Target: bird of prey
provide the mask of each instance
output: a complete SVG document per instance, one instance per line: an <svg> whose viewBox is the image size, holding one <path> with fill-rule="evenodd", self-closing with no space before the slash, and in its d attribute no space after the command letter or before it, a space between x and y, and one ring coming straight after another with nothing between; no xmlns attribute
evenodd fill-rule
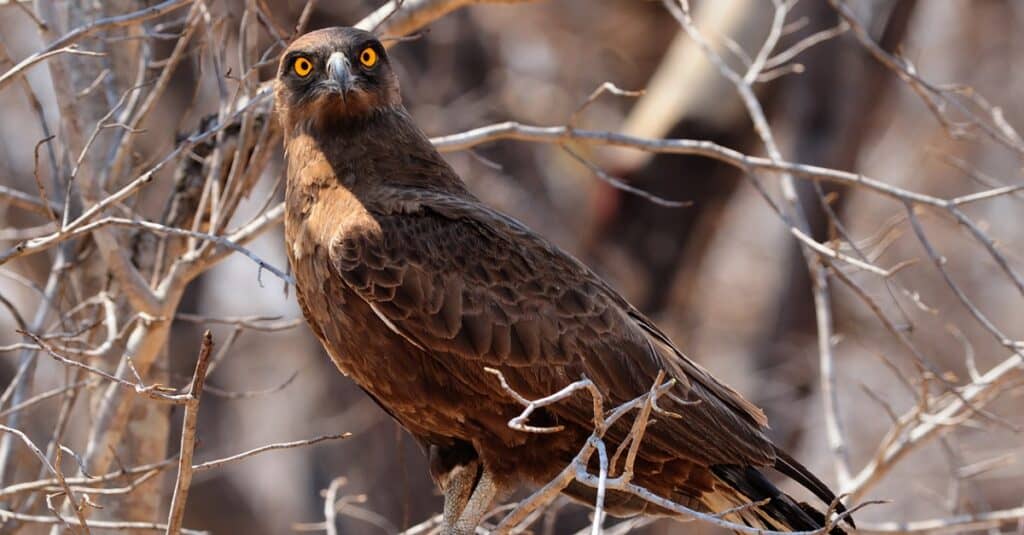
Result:
<svg viewBox="0 0 1024 535"><path fill-rule="evenodd" d="M538 434L513 429L507 423L524 409L487 368L498 370L512 389L530 400L546 396L585 376L596 385L609 408L647 393L661 371L677 383L660 405L680 418L660 418L648 427L637 455L633 483L692 509L714 513L759 501L729 516L751 526L782 530L813 530L824 526L823 506L814 508L781 492L765 475L771 469L800 483L827 505L836 498L823 482L773 444L766 435L767 421L761 410L685 356L662 331L584 264L521 224L478 200L415 124L401 102L398 82L384 47L370 32L340 27L314 31L295 40L282 55L275 85L276 108L283 129L287 164L285 236L299 303L308 323L336 365L414 436L428 454L431 474L444 496L444 530L450 534L471 534L495 500L522 485L544 485L568 465L593 431L593 401L584 392L532 413L529 424L562 428L561 432ZM605 510L618 516L670 513L628 492L609 492ZM608 429L605 439L612 452L626 440L630 428L626 423ZM596 492L576 481L562 492L577 500L593 504Z"/></svg>

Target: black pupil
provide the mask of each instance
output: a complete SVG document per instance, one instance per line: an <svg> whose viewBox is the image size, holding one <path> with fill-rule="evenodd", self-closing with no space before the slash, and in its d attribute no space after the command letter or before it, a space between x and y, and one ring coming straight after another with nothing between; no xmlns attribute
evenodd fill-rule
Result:
<svg viewBox="0 0 1024 535"><path fill-rule="evenodd" d="M363 52L363 61L366 63L370 63L372 59L370 50L367 50Z"/></svg>

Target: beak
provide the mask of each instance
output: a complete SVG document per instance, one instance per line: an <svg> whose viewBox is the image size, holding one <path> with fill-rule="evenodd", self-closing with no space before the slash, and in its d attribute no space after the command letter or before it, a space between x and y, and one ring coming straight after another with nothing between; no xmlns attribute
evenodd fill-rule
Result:
<svg viewBox="0 0 1024 535"><path fill-rule="evenodd" d="M337 91L343 95L349 92L352 87L352 80L349 63L347 58L342 52L334 52L329 57L327 64L327 71L329 78L337 87Z"/></svg>

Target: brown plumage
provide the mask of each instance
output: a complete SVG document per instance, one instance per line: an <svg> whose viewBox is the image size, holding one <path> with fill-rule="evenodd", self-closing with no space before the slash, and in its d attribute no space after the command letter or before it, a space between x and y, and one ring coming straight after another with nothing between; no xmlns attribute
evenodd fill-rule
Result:
<svg viewBox="0 0 1024 535"><path fill-rule="evenodd" d="M481 203L435 150L401 105L397 81L383 47L371 34L351 28L331 28L301 36L282 56L275 93L287 153L286 241L304 317L339 369L354 380L422 444L430 456L432 475L445 494L445 519L448 533L470 533L495 497L522 484L543 485L569 463L591 432L591 401L583 394L535 413L531 424L564 426L564 432L534 435L509 428L507 422L523 410L484 368L497 368L521 395L534 398L550 394L585 375L599 387L611 407L646 393L662 369L679 384L661 405L684 416L680 419L662 418L648 428L637 462L636 483L691 508L712 512L770 497L767 505L742 511L734 520L772 529L814 529L822 525L822 513L781 493L760 472L772 467L806 487L827 503L834 498L825 485L769 441L763 412L681 353L667 336L582 263L511 218ZM606 500L611 514L665 513L632 495L612 493ZM593 490L574 483L565 493L592 504ZM625 424L609 430L609 448L615 448L629 432Z"/></svg>

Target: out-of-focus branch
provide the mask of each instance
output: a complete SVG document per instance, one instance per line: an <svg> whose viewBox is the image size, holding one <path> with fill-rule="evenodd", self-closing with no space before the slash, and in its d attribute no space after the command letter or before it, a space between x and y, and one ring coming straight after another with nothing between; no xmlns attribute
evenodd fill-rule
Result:
<svg viewBox="0 0 1024 535"><path fill-rule="evenodd" d="M935 85L920 76L913 65L908 60L891 55L875 42L844 0L828 0L844 21L852 28L853 34L865 49L878 61L892 71L920 97L939 121L954 138L963 136L969 128L979 127L992 139L1020 155L1024 155L1024 141L1016 131L1004 118L1001 109L991 107L970 88L962 86L944 87ZM965 96L982 106L991 115L990 122L982 119L956 98L950 98L950 94ZM967 123L959 123L949 117L948 110L950 104L968 117Z"/></svg>
<svg viewBox="0 0 1024 535"><path fill-rule="evenodd" d="M0 418L23 410L36 405L44 401L63 395L71 390L83 388L90 388L99 384L99 380L87 380L56 388L43 392L1 411L0 412ZM25 344L21 349L31 349L35 350L38 346Z"/></svg>
<svg viewBox="0 0 1024 535"><path fill-rule="evenodd" d="M949 517L905 522L863 523L858 527L857 532L863 534L893 535L923 533L933 534L950 533L962 533L971 531L992 530L998 530L1004 526L1021 523L1024 519L1024 506L1011 509L960 515Z"/></svg>
<svg viewBox="0 0 1024 535"><path fill-rule="evenodd" d="M82 509L84 505L77 502L71 489L68 485L59 467L59 461L55 467L47 457L32 441L26 434L19 430L0 425L0 430L6 434L11 434L19 438L33 453L47 471L53 474L61 489L61 491L67 499L78 520L80 526L84 529L87 535L90 533L88 526L84 524L85 520ZM59 522L66 525L69 519L62 518L56 508L51 506L51 510Z"/></svg>
<svg viewBox="0 0 1024 535"><path fill-rule="evenodd" d="M336 518L337 510L336 505L337 501L337 493L341 486L346 482L346 478L342 477L337 477L333 479L324 493L324 505L323 507L325 519L325 530L328 535L338 535Z"/></svg>
<svg viewBox="0 0 1024 535"><path fill-rule="evenodd" d="M1018 353L1008 358L992 368L976 381L964 386L960 398L948 393L929 403L933 410L924 414L918 406L902 416L883 439L873 458L841 491L855 500L859 498L891 470L896 463L931 439L955 428L955 423L962 420L965 414L970 415L976 408L984 406L1006 390L1006 385L1024 375L1024 358Z"/></svg>
<svg viewBox="0 0 1024 535"><path fill-rule="evenodd" d="M159 385L146 385L140 382L134 383L95 367L69 358L57 352L52 345L43 340L36 334L23 331L23 334L35 341L37 345L57 361L64 365L86 371L109 381L116 386L157 401L175 404L186 404L189 398L188 394L170 394L166 393L167 388Z"/></svg>
<svg viewBox="0 0 1024 535"><path fill-rule="evenodd" d="M63 47L43 53L35 54L26 58L0 76L0 91L9 83L14 80L30 67L51 57L61 54L71 54L98 57L104 57L103 53L81 50L74 45Z"/></svg>
<svg viewBox="0 0 1024 535"><path fill-rule="evenodd" d="M73 489L82 492L103 494L104 488L94 486L119 481L133 476L148 477L152 474L166 469L177 462L175 457L155 463L139 466L122 468L104 475L68 477L64 479ZM226 457L200 463L192 466L193 473L216 469L229 464L270 451L299 448L313 445L323 442L350 438L352 433L341 433L294 441L268 444ZM22 493L42 491L49 492L61 483L55 478L13 484L0 489L0 499L5 499Z"/></svg>
<svg viewBox="0 0 1024 535"><path fill-rule="evenodd" d="M392 0L357 23L356 27L376 33L383 36L402 36L416 31L433 21L442 17L455 10L470 5L490 3L500 3L509 4L530 2L536 0Z"/></svg>
<svg viewBox="0 0 1024 535"><path fill-rule="evenodd" d="M0 202L5 202L11 205L46 216L50 215L52 211L60 211L62 208L58 203L52 202L47 203L40 199L7 186L0 185Z"/></svg>
<svg viewBox="0 0 1024 535"><path fill-rule="evenodd" d="M106 217L82 226L70 232L56 232L44 237L34 239L28 241L44 240L49 247L80 236L89 234L99 228L111 226L117 227L136 228L163 235L190 237L213 242L222 247L231 251L239 253L253 260L260 268L269 271L289 284L294 284L292 277L264 260L248 249L226 237L212 235L201 232L196 232L142 220L136 220L114 217ZM33 252L39 252L37 247Z"/></svg>
<svg viewBox="0 0 1024 535"><path fill-rule="evenodd" d="M181 154L195 145L213 137L232 123L234 119L241 116L249 107L264 103L261 99L253 99L239 110L230 120L213 126L207 130L191 136L182 142L157 163L121 188L100 200L86 210L73 221L65 225L55 233L42 237L20 243L0 255L0 265L20 256L44 250L60 242L64 234L71 232L88 223L111 207L135 194L150 182L159 171L172 162ZM262 95L264 99L270 95Z"/></svg>
<svg viewBox="0 0 1024 535"><path fill-rule="evenodd" d="M159 523L134 521L118 521L88 520L86 524L89 528L120 531L165 531L167 526ZM48 516L25 514L0 509L0 520L14 520L27 523L51 525L69 524L73 526L83 526L76 519L61 519L55 516ZM209 535L209 532L194 530L182 530L181 533L188 535Z"/></svg>

